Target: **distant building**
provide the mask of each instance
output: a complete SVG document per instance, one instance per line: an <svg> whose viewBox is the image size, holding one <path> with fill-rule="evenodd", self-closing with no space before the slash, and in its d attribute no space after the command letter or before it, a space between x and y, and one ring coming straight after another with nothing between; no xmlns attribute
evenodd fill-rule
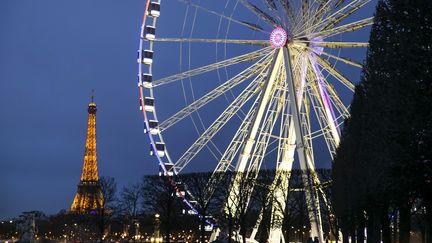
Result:
<svg viewBox="0 0 432 243"><path fill-rule="evenodd" d="M90 213L97 213L103 206L103 196L99 180L97 160L96 137L96 115L97 107L92 95L91 101L88 106L88 123L84 159L81 178L77 190L69 212L73 213L85 214Z"/></svg>

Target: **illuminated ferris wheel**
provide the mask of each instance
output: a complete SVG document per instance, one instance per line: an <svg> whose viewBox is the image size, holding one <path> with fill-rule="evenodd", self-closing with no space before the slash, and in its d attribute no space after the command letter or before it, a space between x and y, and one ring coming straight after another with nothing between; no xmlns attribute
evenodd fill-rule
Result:
<svg viewBox="0 0 432 243"><path fill-rule="evenodd" d="M331 208L321 187L322 183L315 172L317 141L322 140L321 150L327 150L328 162L332 159L340 140L340 126L349 113L347 95L354 90L355 85L348 73L361 71L362 65L345 55L353 55L359 48L363 53L368 44L355 34L373 23L373 17L363 18L359 13L370 0L240 0L208 1L176 0L164 1L164 8L182 8L185 16L181 21L173 21L173 16L162 21L161 0L147 0L140 35L140 43L138 52L140 105L145 121L144 131L150 138L150 153L156 157L161 170L161 175L167 178L188 207L195 212L193 198L175 177L185 171L194 171L198 158L214 158L214 172L208 186L210 196L216 175L231 171L256 178L261 168L276 168L276 175L273 184L279 184L274 191L274 204L271 217L273 221L283 218L287 194L289 190L289 177L294 161L298 160L301 171L312 236L324 243L321 213L322 205ZM170 130L183 130L189 128L196 133L183 139L168 139ZM282 225L271 226L269 242L283 242ZM234 205L238 202L234 193L240 189L235 177L231 185L226 207ZM171 61L179 68L180 72L170 75L164 75ZM156 114L167 113L174 108L178 108L161 121ZM180 33L171 33L163 30L177 26ZM184 148L179 155L173 156L172 148ZM214 222L208 221L210 229ZM166 53L161 58L157 53ZM256 231L251 236L252 241Z"/></svg>

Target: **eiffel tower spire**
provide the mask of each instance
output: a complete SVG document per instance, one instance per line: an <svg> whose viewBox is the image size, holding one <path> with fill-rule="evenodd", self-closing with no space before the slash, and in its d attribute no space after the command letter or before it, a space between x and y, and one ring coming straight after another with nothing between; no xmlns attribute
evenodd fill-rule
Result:
<svg viewBox="0 0 432 243"><path fill-rule="evenodd" d="M96 137L96 115L97 107L92 94L91 102L88 105L88 123L86 141L84 160L81 176L77 191L72 204L70 211L74 213L87 213L93 210L101 209L103 202L103 197L99 181L97 162Z"/></svg>

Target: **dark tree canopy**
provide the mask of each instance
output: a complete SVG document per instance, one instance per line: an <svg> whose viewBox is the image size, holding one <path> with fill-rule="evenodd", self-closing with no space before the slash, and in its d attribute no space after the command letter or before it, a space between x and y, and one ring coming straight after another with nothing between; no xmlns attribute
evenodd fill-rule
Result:
<svg viewBox="0 0 432 243"><path fill-rule="evenodd" d="M361 81L356 88L351 108L351 117L346 121L340 145L333 165L333 204L338 221L344 235L357 235L358 240L364 239L363 233L359 233L364 226L368 227L368 241L372 242L379 241L382 233L382 241L387 242L391 241L390 222L399 222L399 242L409 242L411 209L414 204L426 209L426 213L432 211L431 198L431 155L432 145L430 141L432 108L432 0L380 0L377 5L374 24L372 28L369 47ZM430 234L431 221L426 224Z"/></svg>

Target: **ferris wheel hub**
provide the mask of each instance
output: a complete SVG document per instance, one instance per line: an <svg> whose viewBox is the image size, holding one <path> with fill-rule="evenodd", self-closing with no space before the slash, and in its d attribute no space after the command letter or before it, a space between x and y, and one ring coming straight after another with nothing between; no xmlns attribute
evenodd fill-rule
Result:
<svg viewBox="0 0 432 243"><path fill-rule="evenodd" d="M277 28L275 28L270 34L270 38L269 40L272 47L276 49L283 47L287 42L288 41L288 37L287 33L283 28L279 27Z"/></svg>

